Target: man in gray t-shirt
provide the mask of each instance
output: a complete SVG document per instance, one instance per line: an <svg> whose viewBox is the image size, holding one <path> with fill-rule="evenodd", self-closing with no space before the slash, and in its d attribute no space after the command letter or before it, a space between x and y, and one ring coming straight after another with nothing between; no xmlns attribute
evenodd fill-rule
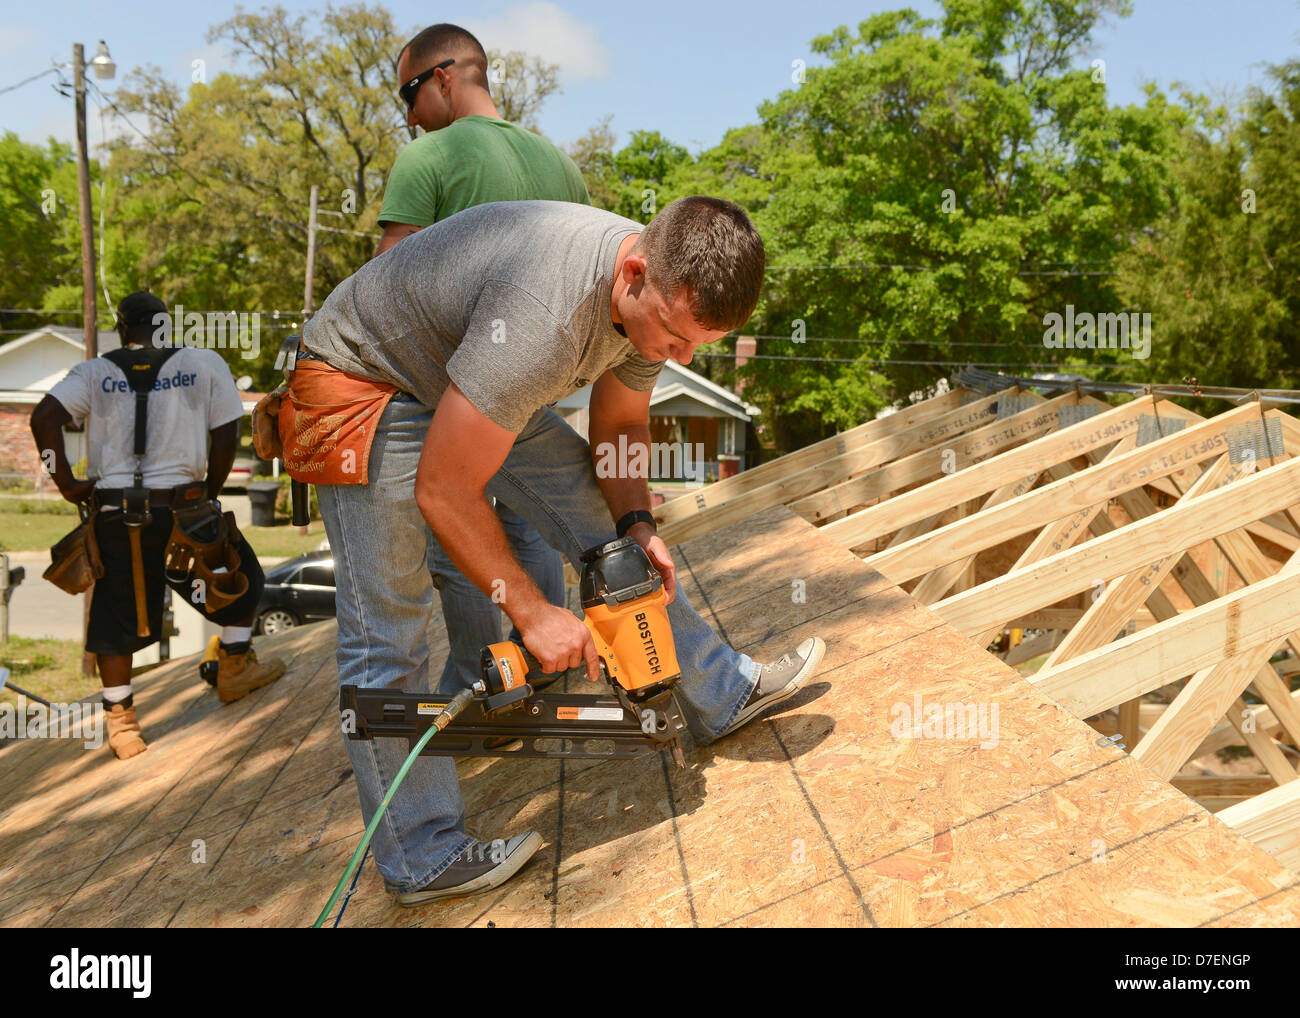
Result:
<svg viewBox="0 0 1300 1018"><path fill-rule="evenodd" d="M654 529L646 480L635 468L595 472L591 449L648 447L650 394L664 359L689 363L696 348L746 323L756 303L764 269L763 243L740 207L720 199L695 197L672 202L646 227L607 212L568 203L516 202L476 206L412 235L338 286L303 332L304 347L334 368L400 389L381 416L368 455L368 484L319 484L320 505L336 561L340 684L425 691L429 657L425 636L432 590L423 554L426 522L456 566L512 618L526 646L549 672L585 665L592 680L599 674L596 651L586 626L570 612L549 604L512 556L488 497L500 497L578 568L581 551L621 535L634 538L663 577L681 677L676 693L696 740L718 739L797 691L818 664L825 645L813 637L772 665L761 665L727 647L694 612L676 581L672 557ZM535 832L516 836L494 851L464 833L464 806L450 757L420 757L398 790L375 837L376 864L403 905L489 889L515 874L542 842ZM408 751L402 741L346 741L367 823ZM547 405L591 383L589 447Z"/></svg>
<svg viewBox="0 0 1300 1018"><path fill-rule="evenodd" d="M427 406L436 406L451 381L489 421L517 435L535 411L589 384L609 369L625 387L642 393L652 390L664 361L646 358L616 327L610 316L612 273L621 244L642 231L642 224L599 209L562 202L514 201L475 206L405 239L400 258L386 252L337 287L302 332L305 346L342 370L396 385ZM706 330L692 323L695 344L719 338L726 330Z"/></svg>

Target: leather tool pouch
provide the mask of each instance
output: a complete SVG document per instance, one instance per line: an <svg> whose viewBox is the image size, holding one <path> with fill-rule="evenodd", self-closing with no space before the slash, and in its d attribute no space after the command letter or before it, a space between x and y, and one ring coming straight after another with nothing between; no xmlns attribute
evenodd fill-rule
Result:
<svg viewBox="0 0 1300 1018"><path fill-rule="evenodd" d="M279 431L279 417L282 405L282 399L288 391L288 382L294 371L301 340L301 335L293 334L285 338L274 362L274 370L283 370L286 380L260 399L253 409L251 416L252 439L257 456L265 460L284 459L284 451Z"/></svg>
<svg viewBox="0 0 1300 1018"><path fill-rule="evenodd" d="M51 550L52 563L43 574L44 578L70 594L79 594L89 589L95 580L103 576L104 570L94 532L94 525L98 510L91 511L85 504L79 504L78 509L83 522L53 546Z"/></svg>
<svg viewBox="0 0 1300 1018"><path fill-rule="evenodd" d="M123 521L127 526L138 527L148 524L152 518L150 508L150 495L149 490L141 486L128 486L122 490L122 499Z"/></svg>
<svg viewBox="0 0 1300 1018"><path fill-rule="evenodd" d="M238 531L232 512L220 513L210 502L173 511L173 526L164 557L166 577L170 583L190 583L191 589L187 599L208 614L223 609L244 595L249 587L249 580L240 571L241 559L237 549Z"/></svg>
<svg viewBox="0 0 1300 1018"><path fill-rule="evenodd" d="M255 405L252 414L252 437L256 453L263 460L283 459L284 453L279 433L278 419L281 408L281 400L289 387L283 383L265 396Z"/></svg>

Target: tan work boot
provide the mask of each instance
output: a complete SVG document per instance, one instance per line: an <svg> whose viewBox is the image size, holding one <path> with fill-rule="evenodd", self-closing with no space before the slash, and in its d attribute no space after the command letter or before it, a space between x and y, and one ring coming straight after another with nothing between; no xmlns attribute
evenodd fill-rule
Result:
<svg viewBox="0 0 1300 1018"><path fill-rule="evenodd" d="M222 702L232 702L276 680L284 674L286 667L282 660L273 658L262 664L258 661L254 650L249 644L243 652L230 652L223 646L218 648L218 673L216 682L219 698Z"/></svg>
<svg viewBox="0 0 1300 1018"><path fill-rule="evenodd" d="M119 759L128 759L145 751L147 746L142 736L142 730L137 720L133 707L124 707L120 704L105 705L105 714L109 745Z"/></svg>

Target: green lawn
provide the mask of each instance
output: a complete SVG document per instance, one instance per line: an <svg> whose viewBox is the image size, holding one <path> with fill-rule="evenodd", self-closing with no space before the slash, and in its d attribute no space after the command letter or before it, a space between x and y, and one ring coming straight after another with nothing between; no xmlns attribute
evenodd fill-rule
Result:
<svg viewBox="0 0 1300 1018"><path fill-rule="evenodd" d="M70 512L19 512L7 507L0 509L0 551L14 551L48 549L79 523L74 506L64 502ZM46 503L48 507L57 503Z"/></svg>
<svg viewBox="0 0 1300 1018"><path fill-rule="evenodd" d="M98 677L86 677L81 674L82 647L78 641L47 639L34 639L12 635L8 643L0 643L0 665L10 670L10 680L25 690L52 702L73 702L101 689ZM0 701L15 703L18 695L7 687L0 693Z"/></svg>
<svg viewBox="0 0 1300 1018"><path fill-rule="evenodd" d="M292 557L316 549L325 538L324 526L321 521L313 521L307 529L308 533L304 536L299 534L299 528L287 525L268 528L247 526L240 529L260 559Z"/></svg>
<svg viewBox="0 0 1300 1018"><path fill-rule="evenodd" d="M66 513L45 511L19 512L7 507L0 509L0 551L16 551L47 550L78 524L75 510L70 504L64 503L70 511ZM315 521L309 526L307 535L301 535L297 527L286 525L268 528L249 526L241 529L260 558L282 558L291 557L316 548L325 537L323 523Z"/></svg>

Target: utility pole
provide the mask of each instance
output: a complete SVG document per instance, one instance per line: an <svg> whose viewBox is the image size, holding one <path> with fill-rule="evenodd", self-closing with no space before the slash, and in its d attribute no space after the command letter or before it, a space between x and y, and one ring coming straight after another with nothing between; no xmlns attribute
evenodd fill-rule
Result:
<svg viewBox="0 0 1300 1018"><path fill-rule="evenodd" d="M83 45L77 42L74 46L73 64L78 158L77 166L78 174L83 280L83 317L85 354L87 360L97 356L97 302L95 284L96 273L87 147L85 62Z"/></svg>
<svg viewBox="0 0 1300 1018"><path fill-rule="evenodd" d="M313 313L313 291L315 254L318 229L318 207L319 185L312 185L310 195L310 206L303 307L304 322Z"/></svg>
<svg viewBox="0 0 1300 1018"><path fill-rule="evenodd" d="M318 211L319 185L312 184L310 195L310 204L303 306L303 326L312 315L314 305L313 294L315 254L318 231ZM294 480L291 485L292 522L298 526L299 534L307 535L310 517L310 489L307 483Z"/></svg>
<svg viewBox="0 0 1300 1018"><path fill-rule="evenodd" d="M82 249L83 289L83 333L86 360L98 356L97 333L96 266L93 233L89 175L86 118L86 91L84 46L75 42L73 59L75 108L78 161L79 206ZM92 63L97 79L106 80L115 77L115 66L102 39ZM81 672L86 676L94 676L96 669L96 655L83 651ZM88 630L91 596L91 590L83 594L83 634Z"/></svg>

